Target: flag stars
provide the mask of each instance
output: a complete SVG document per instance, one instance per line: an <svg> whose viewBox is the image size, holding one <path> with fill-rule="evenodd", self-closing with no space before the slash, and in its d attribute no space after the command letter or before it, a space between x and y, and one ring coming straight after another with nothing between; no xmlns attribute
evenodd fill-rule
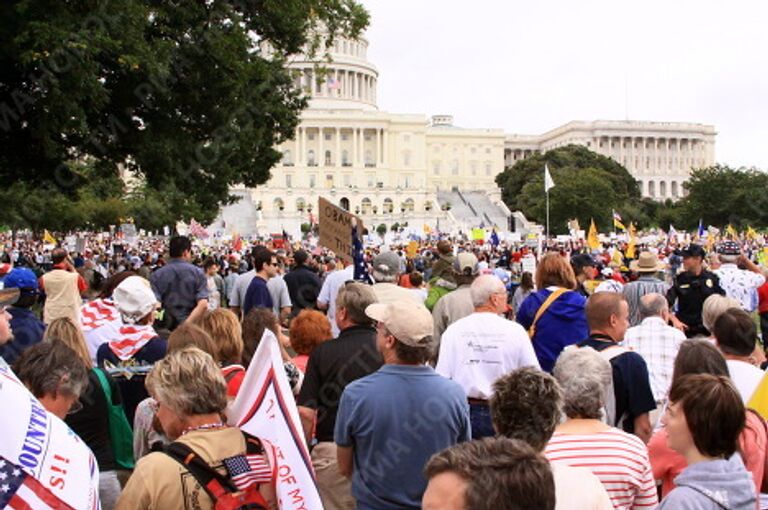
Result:
<svg viewBox="0 0 768 510"><path fill-rule="evenodd" d="M7 473L4 472L0 472L0 480L5 480L7 477Z"/></svg>
<svg viewBox="0 0 768 510"><path fill-rule="evenodd" d="M12 472L12 476L17 477L21 475L21 471L18 469L14 469Z"/></svg>
<svg viewBox="0 0 768 510"><path fill-rule="evenodd" d="M4 485L0 486L0 491L6 493L10 490L10 486L7 484L2 484Z"/></svg>

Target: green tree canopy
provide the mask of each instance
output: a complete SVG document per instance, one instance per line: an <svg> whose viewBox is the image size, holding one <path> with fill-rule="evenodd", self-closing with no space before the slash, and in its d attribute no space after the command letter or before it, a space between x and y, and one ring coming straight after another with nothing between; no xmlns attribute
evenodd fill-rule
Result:
<svg viewBox="0 0 768 510"><path fill-rule="evenodd" d="M273 147L292 136L306 102L285 66L285 55L332 43L334 35L356 37L368 24L368 13L355 0L297 0L289 2L247 2L240 0L121 1L65 2L46 0L11 0L0 3L0 174L5 182L23 183L47 208L49 200L79 201L81 190L100 181L115 183L119 165L147 184L137 197L154 192L153 198L175 218L189 218L193 210L201 221L212 220L222 203L230 201L228 190L233 183L254 186L267 181L270 169L281 157ZM122 191L89 190L88 195L103 200L122 196ZM267 42L275 51L264 51L260 43Z"/></svg>
<svg viewBox="0 0 768 510"><path fill-rule="evenodd" d="M701 219L705 225L723 226L730 224L742 229L748 225L755 227L768 227L768 174L754 169L734 169L726 166L716 165L708 168L695 170L688 181L684 184L687 194L677 205L681 225L686 228L694 228Z"/></svg>
<svg viewBox="0 0 768 510"><path fill-rule="evenodd" d="M513 210L521 210L528 218L543 224L546 218L546 197L544 191L544 164L548 164L555 186L550 191L550 228L552 233L566 233L568 219L577 218L583 228L588 227L590 220L594 219L599 229L604 230L612 228L611 208L619 211L626 222L633 221L647 224L649 220L643 210L638 184L625 168L610 158L597 154L582 146L568 145L520 161L497 176L496 181L501 188L503 201Z"/></svg>

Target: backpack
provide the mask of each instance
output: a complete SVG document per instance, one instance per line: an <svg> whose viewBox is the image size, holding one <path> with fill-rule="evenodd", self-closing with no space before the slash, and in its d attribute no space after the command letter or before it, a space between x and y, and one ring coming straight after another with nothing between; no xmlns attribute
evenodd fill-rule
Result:
<svg viewBox="0 0 768 510"><path fill-rule="evenodd" d="M181 442L174 442L164 447L163 452L184 466L211 498L214 504L214 510L268 510L268 505L258 489L258 484L251 485L243 491L237 487L231 477L223 475L213 468L189 447ZM260 455L264 453L264 449L259 439L242 431L246 444L246 455Z"/></svg>
<svg viewBox="0 0 768 510"><path fill-rule="evenodd" d="M445 295L451 292L458 287L452 283L437 277L434 277L429 283L428 296L424 303L428 310L432 311L439 300Z"/></svg>
<svg viewBox="0 0 768 510"><path fill-rule="evenodd" d="M623 422L629 415L626 410L621 416L616 416L616 402L613 378L613 367L611 363L611 380L604 390L604 403L605 421L608 425L622 428ZM611 360L631 350L624 347L616 345L617 346L610 346L597 352L610 364Z"/></svg>

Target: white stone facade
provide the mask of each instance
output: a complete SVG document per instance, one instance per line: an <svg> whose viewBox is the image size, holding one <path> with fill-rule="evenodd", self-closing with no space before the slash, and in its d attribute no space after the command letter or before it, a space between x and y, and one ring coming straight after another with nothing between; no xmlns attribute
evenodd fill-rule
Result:
<svg viewBox="0 0 768 510"><path fill-rule="evenodd" d="M330 50L331 61L321 72L312 60L302 54L291 58L288 65L295 73L295 83L310 97L310 105L303 113L294 138L276 147L284 154L267 183L256 188L234 190L243 200L224 209L215 227L244 234L286 231L297 236L302 223L309 223L320 196L360 215L367 226L407 222L420 229L424 224L447 231L501 221L511 213L500 204L500 193L494 178L507 167L529 155L572 143L582 144L623 164L640 181L644 195L659 198L678 198L691 168L714 164L714 127L697 124L599 121L573 122L538 136L504 134L500 129L469 129L454 127L451 115L433 116L430 121L424 114L396 114L379 111L376 103L378 71L366 58L368 42L362 38L358 41L338 40ZM476 200L475 206L461 194L447 191L484 192L491 201ZM464 201L453 213L445 205L452 200Z"/></svg>
<svg viewBox="0 0 768 510"><path fill-rule="evenodd" d="M639 182L643 196L661 200L669 199L676 200L684 195L683 183L689 178L692 169L712 166L715 162L715 127L710 125L686 123L622 121L602 121L575 121L538 136L508 135L505 144L505 165L510 166L532 154L571 144L584 145L593 151L612 158L626 168Z"/></svg>

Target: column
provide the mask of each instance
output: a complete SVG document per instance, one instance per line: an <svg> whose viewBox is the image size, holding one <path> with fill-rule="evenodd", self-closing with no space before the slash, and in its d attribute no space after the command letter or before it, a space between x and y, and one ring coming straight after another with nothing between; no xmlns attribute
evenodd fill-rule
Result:
<svg viewBox="0 0 768 510"><path fill-rule="evenodd" d="M293 160L296 166L301 165L302 161L301 142L301 128L297 127L295 131L294 142L294 152L295 152Z"/></svg>
<svg viewBox="0 0 768 510"><path fill-rule="evenodd" d="M357 128L352 128L352 148L351 163L353 167L356 167L358 158L357 154L358 150L357 140L358 130Z"/></svg>
<svg viewBox="0 0 768 510"><path fill-rule="evenodd" d="M324 142L324 135L323 128L319 126L318 131L318 153L319 151L318 158L319 160L317 165L321 167L325 166Z"/></svg>
<svg viewBox="0 0 768 510"><path fill-rule="evenodd" d="M315 96L317 91L316 88L316 82L317 84L316 75L314 68L311 72L311 86L312 96Z"/></svg>
<svg viewBox="0 0 768 510"><path fill-rule="evenodd" d="M382 131L383 136L382 145L382 164L387 167L388 163L388 131L383 128Z"/></svg>
<svg viewBox="0 0 768 510"><path fill-rule="evenodd" d="M340 136L340 128L336 127L335 130L335 153L333 156L334 167L341 167L341 159Z"/></svg>
<svg viewBox="0 0 768 510"><path fill-rule="evenodd" d="M358 166L363 168L364 164L364 128L359 128L358 141L359 146L358 149Z"/></svg>
<svg viewBox="0 0 768 510"><path fill-rule="evenodd" d="M306 128L302 126L301 131L301 160L306 167L307 160L307 156L306 158L307 153L306 132Z"/></svg>
<svg viewBox="0 0 768 510"><path fill-rule="evenodd" d="M376 131L376 152L375 157L376 165L379 166L381 159L381 129L377 128Z"/></svg>
<svg viewBox="0 0 768 510"><path fill-rule="evenodd" d="M337 68L334 72L334 76L335 84L336 87L331 95L334 97L340 97L341 93L340 88L340 74L338 69Z"/></svg>

